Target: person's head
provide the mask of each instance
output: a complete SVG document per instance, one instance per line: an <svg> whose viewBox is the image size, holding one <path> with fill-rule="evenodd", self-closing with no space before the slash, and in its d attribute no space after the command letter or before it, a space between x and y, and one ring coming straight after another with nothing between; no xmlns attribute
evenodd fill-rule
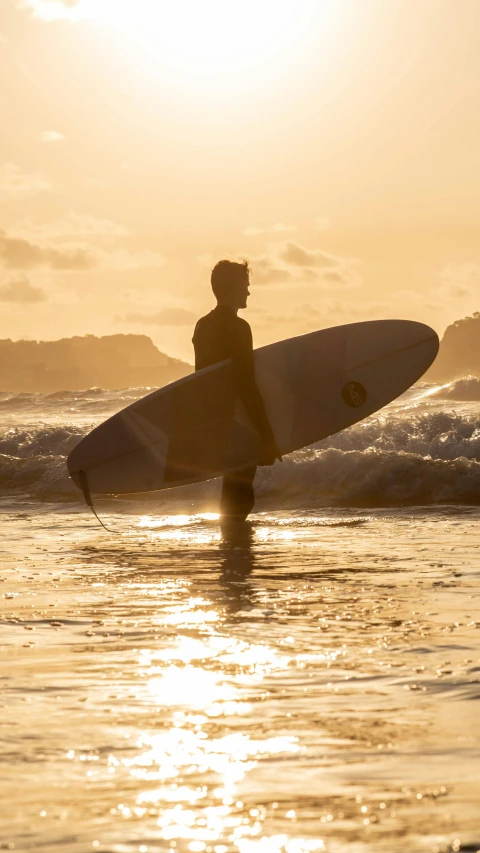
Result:
<svg viewBox="0 0 480 853"><path fill-rule="evenodd" d="M249 274L250 272L247 261L241 262L236 262L225 260L221 260L214 267L211 274L211 281L212 289L219 305L224 305L237 310L247 307L247 299L249 295Z"/></svg>

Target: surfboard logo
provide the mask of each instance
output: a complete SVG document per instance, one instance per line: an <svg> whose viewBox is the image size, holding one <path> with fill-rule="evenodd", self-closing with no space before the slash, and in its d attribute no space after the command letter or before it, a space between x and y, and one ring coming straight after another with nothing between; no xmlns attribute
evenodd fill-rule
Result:
<svg viewBox="0 0 480 853"><path fill-rule="evenodd" d="M364 404L367 398L367 393L365 387L360 383L351 380L344 385L341 392L344 402L351 407L357 408Z"/></svg>

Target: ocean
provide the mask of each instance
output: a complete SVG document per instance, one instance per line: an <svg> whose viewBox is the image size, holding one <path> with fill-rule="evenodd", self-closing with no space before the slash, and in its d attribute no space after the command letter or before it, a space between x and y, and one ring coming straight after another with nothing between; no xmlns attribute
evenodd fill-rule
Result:
<svg viewBox="0 0 480 853"><path fill-rule="evenodd" d="M103 531L66 475L65 456L89 429L151 389L0 395L0 592L3 604L0 626L0 849L68 853L155 853L168 850L197 853L250 853L468 851L480 851L480 648L480 379L469 376L443 386L420 383L379 413L339 434L257 471L257 507L244 531L221 535L217 517L218 481L127 499L98 498L95 508L111 532Z"/></svg>

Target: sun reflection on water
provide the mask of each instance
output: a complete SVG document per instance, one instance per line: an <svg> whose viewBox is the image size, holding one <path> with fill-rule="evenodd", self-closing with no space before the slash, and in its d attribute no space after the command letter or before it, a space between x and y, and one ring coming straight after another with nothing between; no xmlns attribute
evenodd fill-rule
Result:
<svg viewBox="0 0 480 853"><path fill-rule="evenodd" d="M197 514L181 514L156 516L148 515L142 515L137 524L137 530L146 535L149 542L185 543L191 546L213 544L221 540L221 533L216 526L212 526L212 522L218 521L219 517L218 513L201 513Z"/></svg>
<svg viewBox="0 0 480 853"><path fill-rule="evenodd" d="M243 853L283 851L290 853L323 849L322 840L305 841L284 835L268 836L262 833L267 810L262 806L248 810L239 797L239 786L261 761L272 757L298 754L302 750L298 737L285 734L258 736L259 728L255 727L256 737L241 722L241 717L247 720L254 706L252 702L263 679L271 673L284 670L295 656L265 643L252 643L216 633L214 621L205 599L190 598L187 606L167 608L166 624L180 624L195 627L203 624L205 633L200 637L178 634L171 646L158 649L146 648L139 650L137 666L143 689L162 713L159 732L151 729L143 731L136 741L136 754L114 760L116 764L121 764L130 777L143 785L131 804L122 804L120 812L124 818L136 818L144 814L155 815L161 838L181 849L214 853L235 849ZM232 729L219 728L215 718L223 716L232 720Z"/></svg>
<svg viewBox="0 0 480 853"><path fill-rule="evenodd" d="M172 665L158 678L152 679L149 683L149 689L154 695L156 701L164 705L188 706L207 709L215 702L232 700L236 694L235 689L222 681L222 673L208 671L189 665L182 667Z"/></svg>
<svg viewBox="0 0 480 853"><path fill-rule="evenodd" d="M137 743L141 751L138 756L123 760L124 765L129 768L131 776L144 782L173 780L169 788L164 786L143 791L137 796L135 808L155 807L159 810L158 826L162 828L162 837L167 840L176 839L209 842L227 839L238 843L243 837L256 835L261 831L260 810L246 817L243 808L243 803L235 798L237 785L262 757L299 752L300 748L296 737L280 736L259 740L240 732L210 738L205 730L193 731L178 726L160 734L144 734ZM193 779L189 786L184 777ZM200 801L206 801L203 807L199 807ZM178 777L180 784L173 782Z"/></svg>
<svg viewBox="0 0 480 853"><path fill-rule="evenodd" d="M299 530L294 531L278 529L266 527L257 528L256 535L257 541L264 542L274 541L285 542L294 542L300 536L304 535L303 531Z"/></svg>
<svg viewBox="0 0 480 853"><path fill-rule="evenodd" d="M195 853L301 853L325 849L321 839L294 838L282 824L280 834L270 834L277 819L276 804L245 803L258 782L274 761L289 762L305 752L297 731L289 726L273 731L264 718L264 698L277 691L284 675L291 667L300 670L318 659L328 665L341 651L313 653L296 644L296 638L285 632L275 634L275 643L262 642L262 635L238 638L230 629L233 598L239 600L238 609L244 606L245 581L255 566L252 544L263 546L267 542L295 543L304 533L266 524L260 528L248 528L244 537L224 537L218 552L222 594L219 598L194 593L206 587L188 580L170 587L142 579L142 595L149 599L160 598L149 618L156 631L151 645L135 649L135 708L142 717L139 728L125 734L129 739L128 751L110 755L107 770L119 779L123 773L128 779L122 801L114 811L124 820L156 821L155 838L173 849ZM139 525L152 543L160 539L174 542L215 543L221 536L212 514L161 517L143 516ZM281 818L289 826L296 822L288 810ZM265 681L280 674L280 681Z"/></svg>
<svg viewBox="0 0 480 853"><path fill-rule="evenodd" d="M230 637L213 634L201 640L180 634L176 639L176 646L157 650L143 649L140 654L138 663L145 675L156 674L163 671L165 662L180 661L184 663L189 663L193 661L206 661L215 658L217 662L244 667L248 667L248 672L263 675L272 670L284 668L288 663L290 658L267 645L250 643ZM206 611L208 616L213 613L218 616L215 611ZM156 660L162 663L155 666ZM185 623L189 624L186 618Z"/></svg>
<svg viewBox="0 0 480 853"><path fill-rule="evenodd" d="M146 515L141 516L138 527L151 529L170 526L183 527L187 525L196 524L203 522L219 521L219 513L199 513L197 514L186 514L164 515L157 517Z"/></svg>
<svg viewBox="0 0 480 853"><path fill-rule="evenodd" d="M185 626L204 625L217 622L220 618L218 612L213 609L206 610L201 608L195 609L191 609L183 605L175 605L164 609L166 610L162 615L162 623L168 625L175 625L179 627ZM191 599L190 604L194 605L195 601ZM204 603L203 600L198 600L198 604Z"/></svg>
<svg viewBox="0 0 480 853"><path fill-rule="evenodd" d="M246 838L239 840L237 844L240 853L279 853L279 851L286 851L286 853L305 853L305 851L320 851L325 850L325 845L321 839L308 839L296 838L290 839L285 835L276 835L268 838L264 837L258 840L253 841Z"/></svg>

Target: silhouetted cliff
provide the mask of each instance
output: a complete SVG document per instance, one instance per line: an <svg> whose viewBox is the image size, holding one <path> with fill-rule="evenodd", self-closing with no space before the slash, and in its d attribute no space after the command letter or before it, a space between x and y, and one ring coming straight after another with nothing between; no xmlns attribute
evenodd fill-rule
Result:
<svg viewBox="0 0 480 853"><path fill-rule="evenodd" d="M447 328L441 341L438 356L430 369L427 373L425 379L432 381L445 381L468 375L475 375L480 377L480 312L476 312L473 316L458 320Z"/></svg>
<svg viewBox="0 0 480 853"><path fill-rule="evenodd" d="M193 371L193 366L168 356L158 350L150 338L144 335L130 335L118 334L101 337L91 335L68 338L50 342L0 340L0 390L18 392L29 391L50 392L64 390L78 390L94 386L110 389L145 386L160 387Z"/></svg>

